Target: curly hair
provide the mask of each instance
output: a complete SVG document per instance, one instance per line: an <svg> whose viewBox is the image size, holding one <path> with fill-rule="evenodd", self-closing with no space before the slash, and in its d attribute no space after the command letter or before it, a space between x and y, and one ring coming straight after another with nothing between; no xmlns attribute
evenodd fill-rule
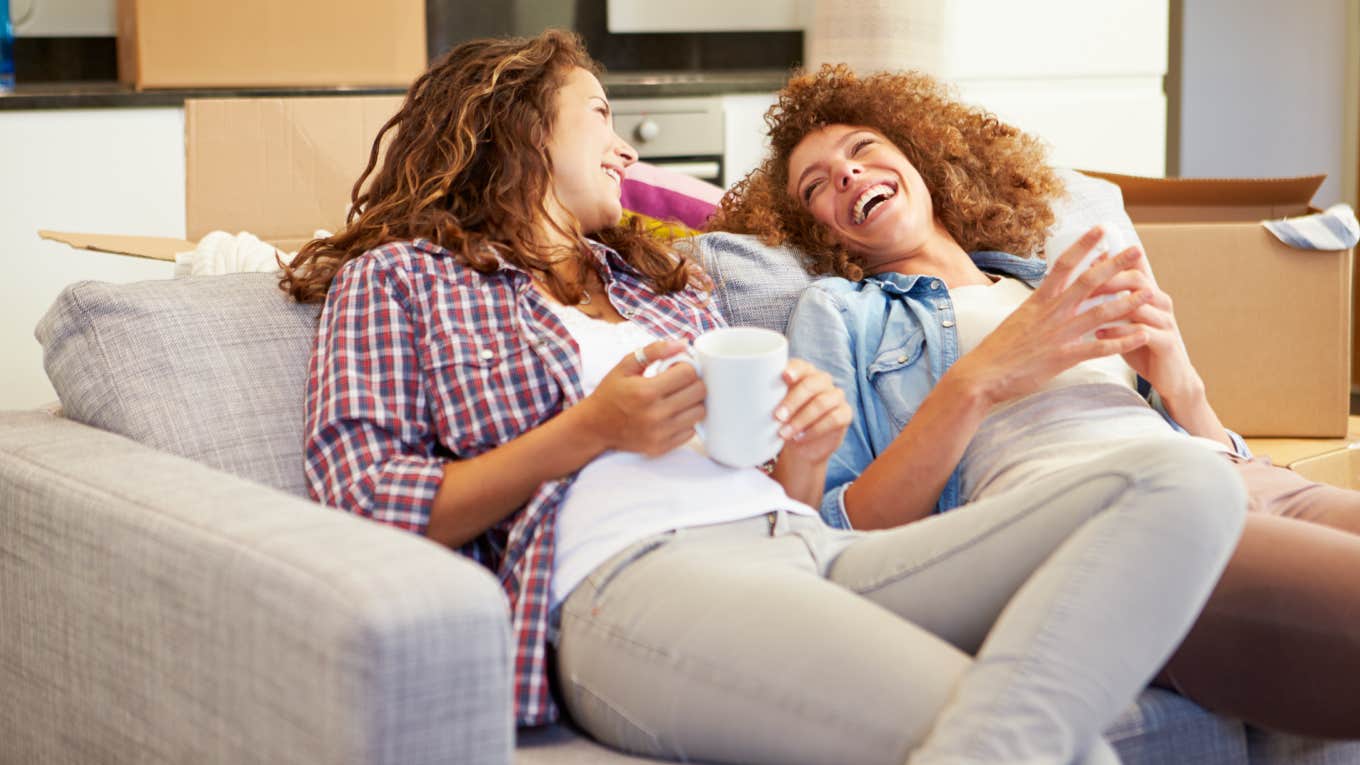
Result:
<svg viewBox="0 0 1360 765"><path fill-rule="evenodd" d="M815 275L830 274L857 281L865 276L861 264L829 228L822 225L787 191L789 157L805 136L821 128L838 124L872 128L891 141L921 174L930 193L935 213L947 231L966 251L989 249L1030 256L1040 250L1046 229L1054 222L1050 201L1062 193L1062 183L1047 163L1043 144L984 111L958 102L943 84L919 72L881 73L860 77L844 65L823 65L817 73L792 77L765 116L771 147L765 161L725 194L707 229L758 235L767 245L791 245L806 254L808 270Z"/></svg>
<svg viewBox="0 0 1360 765"><path fill-rule="evenodd" d="M538 276L558 300L571 305L581 300L582 288L557 277L551 265L566 256L588 265L594 260L582 234L589 233L618 251L659 293L675 292L692 283L698 266L674 253L667 244L634 220L599 232L582 232L576 220L562 226L546 211L553 170L546 145L555 123L555 96L569 74L578 67L598 75L601 67L588 56L578 35L550 29L535 38L482 39L459 44L431 65L412 85L399 111L381 128L373 144L366 167L353 187L345 228L332 236L309 241L285 268L279 286L300 303L323 303L334 275L346 262L388 242L424 238L450 251L459 261L482 274L496 271L500 259ZM575 242L574 252L543 242L539 230L545 223Z"/></svg>

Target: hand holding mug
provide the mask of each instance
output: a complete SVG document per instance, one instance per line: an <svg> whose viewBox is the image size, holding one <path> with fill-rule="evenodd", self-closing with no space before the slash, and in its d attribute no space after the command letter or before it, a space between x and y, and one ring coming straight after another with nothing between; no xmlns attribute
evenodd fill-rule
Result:
<svg viewBox="0 0 1360 765"><path fill-rule="evenodd" d="M779 434L786 441L780 456L780 460L793 460L806 465L819 465L827 461L840 445L852 420L853 414L842 391L836 387L830 375L801 359L790 359L782 377L789 386L785 398L775 410L775 419L782 423Z"/></svg>
<svg viewBox="0 0 1360 765"><path fill-rule="evenodd" d="M650 377L643 374L654 361L672 357L686 348L680 341L667 340L653 343L625 357L606 375L594 392L580 403L589 408L592 429L606 448L657 456L681 446L693 437L696 425L704 418L705 386L692 368L683 365Z"/></svg>

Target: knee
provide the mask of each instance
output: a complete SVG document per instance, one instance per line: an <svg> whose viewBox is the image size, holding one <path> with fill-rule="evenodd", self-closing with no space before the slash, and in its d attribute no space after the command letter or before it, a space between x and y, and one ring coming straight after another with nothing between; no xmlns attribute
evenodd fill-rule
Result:
<svg viewBox="0 0 1360 765"><path fill-rule="evenodd" d="M1238 472L1226 457L1189 440L1177 440L1139 446L1140 453L1130 462L1135 466L1134 479L1136 484L1162 498L1157 504L1169 511L1179 524L1195 525L1202 534L1222 537L1235 543L1245 522L1247 499L1246 489Z"/></svg>

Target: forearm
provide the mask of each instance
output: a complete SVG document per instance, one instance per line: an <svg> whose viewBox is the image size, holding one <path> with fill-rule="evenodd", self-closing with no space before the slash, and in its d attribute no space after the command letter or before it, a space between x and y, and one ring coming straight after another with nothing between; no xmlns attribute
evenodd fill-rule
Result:
<svg viewBox="0 0 1360 765"><path fill-rule="evenodd" d="M433 501L427 537L447 546L458 547L474 539L526 503L543 483L566 476L580 469L605 451L606 446L587 423L588 413L583 402L565 410L549 420L500 446L471 459L450 461L445 465L443 479Z"/></svg>
<svg viewBox="0 0 1360 765"><path fill-rule="evenodd" d="M909 423L846 491L844 501L852 526L857 529L877 529L898 526L927 517L934 510L939 497L990 405L980 386L970 381L947 373L934 390L924 401Z"/></svg>
<svg viewBox="0 0 1360 765"><path fill-rule="evenodd" d="M1215 440L1233 448L1234 444L1214 410L1208 402L1206 390L1201 380L1197 377L1185 384L1178 390L1170 392L1158 391L1168 415L1190 434Z"/></svg>
<svg viewBox="0 0 1360 765"><path fill-rule="evenodd" d="M771 473L771 477L779 483L789 497L815 508L820 505L825 483L827 468L826 460L813 464L807 464L799 460L786 458L781 455Z"/></svg>

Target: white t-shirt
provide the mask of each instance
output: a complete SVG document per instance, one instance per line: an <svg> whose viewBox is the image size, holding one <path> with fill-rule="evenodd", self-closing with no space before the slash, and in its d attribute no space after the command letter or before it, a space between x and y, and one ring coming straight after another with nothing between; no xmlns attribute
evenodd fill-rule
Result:
<svg viewBox="0 0 1360 765"><path fill-rule="evenodd" d="M806 515L818 515L814 509L787 496L779 484L757 468L730 468L709 460L698 438L660 457L651 458L637 453L609 451L580 470L558 514L553 575L551 585L551 607L556 608L593 569L632 544L653 535L680 528L722 523L754 517L779 509ZM552 307L571 333L580 348L583 392L588 396L615 365L635 349L657 340L648 330L630 321L612 323L588 317L576 309L556 305Z"/></svg>

